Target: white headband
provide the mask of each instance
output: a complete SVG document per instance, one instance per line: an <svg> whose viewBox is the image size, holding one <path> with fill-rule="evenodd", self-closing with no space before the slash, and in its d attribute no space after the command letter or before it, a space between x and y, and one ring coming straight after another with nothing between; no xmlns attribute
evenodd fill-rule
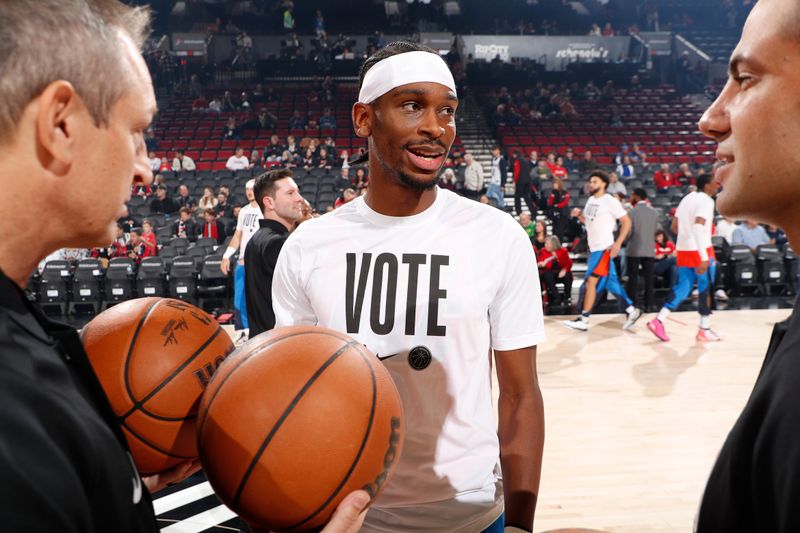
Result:
<svg viewBox="0 0 800 533"><path fill-rule="evenodd" d="M246 182L245 187L247 189L254 189L255 179L251 179Z"/></svg>
<svg viewBox="0 0 800 533"><path fill-rule="evenodd" d="M421 51L412 51L391 56L377 63L366 72L360 92L358 102L368 104L397 87L411 83L428 82L438 83L447 87L456 94L456 89L454 79L448 66L440 56L429 52Z"/></svg>

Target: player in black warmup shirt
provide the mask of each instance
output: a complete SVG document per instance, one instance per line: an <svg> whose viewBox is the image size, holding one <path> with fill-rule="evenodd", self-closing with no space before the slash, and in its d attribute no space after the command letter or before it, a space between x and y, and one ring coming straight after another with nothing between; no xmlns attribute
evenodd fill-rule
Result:
<svg viewBox="0 0 800 533"><path fill-rule="evenodd" d="M747 20L741 39L731 57L729 79L721 94L699 121L701 130L718 142L717 156L721 163L715 176L723 188L717 199L717 209L726 217L755 219L784 228L794 249L800 249L800 181L797 177L800 158L795 142L800 134L800 4L794 0L759 0ZM800 340L800 311L796 304L789 321L775 326L765 360L749 400L721 450L706 486L696 529L699 533L784 533L800 531Z"/></svg>

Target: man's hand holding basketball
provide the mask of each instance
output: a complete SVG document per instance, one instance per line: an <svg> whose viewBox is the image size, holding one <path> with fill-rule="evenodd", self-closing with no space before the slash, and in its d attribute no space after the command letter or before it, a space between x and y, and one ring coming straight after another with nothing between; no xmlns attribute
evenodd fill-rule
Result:
<svg viewBox="0 0 800 533"><path fill-rule="evenodd" d="M142 481L152 495L168 486L172 486L189 477L202 469L199 458L198 460L182 462L171 469L149 476L143 476Z"/></svg>

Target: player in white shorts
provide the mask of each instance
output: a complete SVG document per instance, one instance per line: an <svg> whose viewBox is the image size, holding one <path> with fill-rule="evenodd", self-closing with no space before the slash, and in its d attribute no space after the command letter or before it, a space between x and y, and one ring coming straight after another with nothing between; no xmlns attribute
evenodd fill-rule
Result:
<svg viewBox="0 0 800 533"><path fill-rule="evenodd" d="M220 268L223 274L227 275L230 268L230 258L238 251L238 259L234 272L234 308L237 313L242 331L236 342L245 341L249 336L249 326L246 306L245 293L244 257L246 247L251 237L259 228L259 220L264 217L254 198L253 189L255 178L247 181L245 188L248 201L248 205L241 208L238 216L236 229L232 238L224 253Z"/></svg>
<svg viewBox="0 0 800 533"><path fill-rule="evenodd" d="M510 215L436 187L438 175L455 137L456 86L447 65L432 49L412 43L390 43L364 62L359 100L352 109L356 135L368 139L369 192L322 217L305 222L289 237L279 257L273 283L273 304L278 326L307 323L340 330L363 342L389 369L403 399L406 432L403 451L392 479L367 514L363 532L480 532L531 531L539 485L544 432L543 406L536 373L536 345L545 340L538 274L533 250L523 229ZM499 431L492 405L492 349L500 387Z"/></svg>

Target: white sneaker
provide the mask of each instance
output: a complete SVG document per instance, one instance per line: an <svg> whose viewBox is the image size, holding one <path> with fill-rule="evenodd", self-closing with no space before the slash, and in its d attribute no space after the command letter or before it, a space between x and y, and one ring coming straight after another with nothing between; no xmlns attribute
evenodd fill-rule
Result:
<svg viewBox="0 0 800 533"><path fill-rule="evenodd" d="M642 311L638 308L634 308L634 310L629 314L627 319L623 326L623 330L629 330L636 322L642 315Z"/></svg>
<svg viewBox="0 0 800 533"><path fill-rule="evenodd" d="M570 321L563 321L562 323L566 326L572 329L582 331L588 331L589 328L588 323L580 318Z"/></svg>
<svg viewBox="0 0 800 533"><path fill-rule="evenodd" d="M694 289L691 294L691 298L695 299L698 298L699 294L698 289Z"/></svg>
<svg viewBox="0 0 800 533"><path fill-rule="evenodd" d="M707 342L717 342L722 340L722 337L709 328L707 329L699 328L696 337L696 341Z"/></svg>
<svg viewBox="0 0 800 533"><path fill-rule="evenodd" d="M714 294L716 299L722 301L728 301L729 299L728 295L726 293L723 289L718 289Z"/></svg>

